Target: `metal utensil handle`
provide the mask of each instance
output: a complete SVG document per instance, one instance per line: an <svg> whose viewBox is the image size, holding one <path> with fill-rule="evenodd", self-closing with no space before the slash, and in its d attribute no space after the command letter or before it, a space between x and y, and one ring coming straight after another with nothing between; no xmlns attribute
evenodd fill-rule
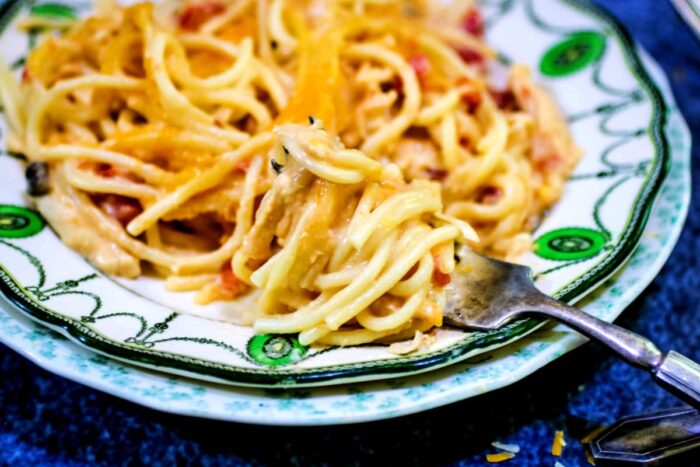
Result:
<svg viewBox="0 0 700 467"><path fill-rule="evenodd" d="M631 364L651 371L659 384L696 407L700 407L700 365L684 356L672 351L665 356L649 339L613 324L599 319L580 310L564 304L543 294L542 300L538 304L537 312L551 317L569 326L585 335L606 345Z"/></svg>
<svg viewBox="0 0 700 467"><path fill-rule="evenodd" d="M631 364L642 368L651 370L660 365L663 359L663 354L651 341L644 337L613 324L604 321L543 294L540 302L541 306L537 311L564 323L588 337L599 341L605 344Z"/></svg>
<svg viewBox="0 0 700 467"><path fill-rule="evenodd" d="M671 466L676 465L691 465L692 451L700 448L700 411L687 407L683 407L652 413L625 417L615 423L596 436L590 443L591 452L595 460L625 463L625 465L663 465Z"/></svg>
<svg viewBox="0 0 700 467"><path fill-rule="evenodd" d="M694 406L700 408L700 365L684 356L674 351L670 351L663 360L659 366L652 370L655 378L659 384L690 403Z"/></svg>

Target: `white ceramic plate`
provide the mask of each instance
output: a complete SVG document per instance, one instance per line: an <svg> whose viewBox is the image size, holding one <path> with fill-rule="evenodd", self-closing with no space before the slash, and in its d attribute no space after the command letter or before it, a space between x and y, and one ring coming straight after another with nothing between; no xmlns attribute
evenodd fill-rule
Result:
<svg viewBox="0 0 700 467"><path fill-rule="evenodd" d="M514 383L586 341L581 336L562 327L538 331L506 347L478 357L479 362L460 363L441 370L408 378L343 386L305 389L270 390L224 386L151 372L99 356L34 322L5 303L0 303L0 341L49 371L94 388L154 409L184 415L248 423L275 425L322 425L352 423L389 418L417 412L471 397ZM690 201L690 139L688 130L673 101L666 81L656 65L645 58L644 63L662 88L669 110L667 132L672 158L671 170L638 247L624 269L600 287L580 305L587 312L609 321L617 317L642 291L656 275L668 257L680 233Z"/></svg>
<svg viewBox="0 0 700 467"><path fill-rule="evenodd" d="M225 302L202 308L187 304L189 297L165 292L160 282L152 280L116 281L104 276L65 246L25 202L21 160L5 157L0 158L0 269L0 290L24 313L90 349L131 364L207 380L245 385L292 386L337 383L404 376L443 367L520 339L541 323L534 320L521 321L492 333L470 333L448 329L439 329L437 344L427 352L402 357L390 354L383 345L338 349L307 349L289 336L254 336L251 329L214 320L227 312ZM486 2L490 41L505 59L524 62L540 73L540 81L550 89L569 118L575 137L587 152L559 202L536 233L538 249L523 260L536 271L537 287L571 303L594 289L622 265L636 247L672 158L667 139L668 109L626 34L606 15L594 8L572 0ZM84 3L67 1L63 5L39 3L30 8L20 2L3 16L10 24L0 38L0 49L20 69L31 39L12 28L14 14L64 15L83 14Z"/></svg>

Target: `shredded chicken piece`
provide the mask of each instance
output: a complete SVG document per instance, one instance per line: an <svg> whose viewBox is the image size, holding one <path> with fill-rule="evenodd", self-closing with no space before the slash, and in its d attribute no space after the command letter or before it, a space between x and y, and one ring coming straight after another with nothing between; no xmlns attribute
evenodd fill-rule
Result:
<svg viewBox="0 0 700 467"><path fill-rule="evenodd" d="M531 115L535 123L535 134L533 139L531 156L535 166L543 172L548 181L554 188L547 193L539 193L546 206L551 204L559 198L564 180L573 170L583 152L575 143L566 123L554 101L543 89L533 83L529 69L523 65L514 65L510 73L510 87L520 107L526 112Z"/></svg>
<svg viewBox="0 0 700 467"><path fill-rule="evenodd" d="M430 334L425 334L417 330L412 341L405 341L394 343L389 346L389 352L399 355L405 355L421 350L426 350L433 345L436 339L434 335Z"/></svg>
<svg viewBox="0 0 700 467"><path fill-rule="evenodd" d="M399 142L395 151L395 162L401 169L408 179L422 178L426 178L426 174L432 169L438 168L440 165L438 152L433 143L418 139L406 138Z"/></svg>
<svg viewBox="0 0 700 467"><path fill-rule="evenodd" d="M128 253L116 244L106 239L97 232L92 223L81 215L73 200L65 193L60 191L55 184L51 193L36 199L37 208L44 217L61 238L65 244L87 258L95 266L107 274L130 278L135 278L141 275L141 270L139 260Z"/></svg>

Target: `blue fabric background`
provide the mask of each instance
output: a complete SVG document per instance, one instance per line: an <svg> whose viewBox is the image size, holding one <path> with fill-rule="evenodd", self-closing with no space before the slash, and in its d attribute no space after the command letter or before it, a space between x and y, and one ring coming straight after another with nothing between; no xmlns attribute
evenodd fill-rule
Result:
<svg viewBox="0 0 700 467"><path fill-rule="evenodd" d="M47 373L0 344L0 465L77 465L170 464L178 463L270 465L282 463L296 465L482 465L493 440L519 444L523 449L516 459L503 465L554 465L549 451L555 430L564 430L571 441L560 461L567 466L586 465L582 447L576 440L595 427L610 423L622 416L677 406L681 403L654 386L645 374L616 360L598 345L588 344L519 383L478 398L420 414L389 421L341 427L303 428L268 428L183 418L151 411ZM679 243L663 271L641 297L623 315L618 323L651 338L663 349L675 348L700 361L700 191L695 186L689 218ZM659 61L671 80L677 100L691 128L695 140L700 142L700 45L666 0L602 0L598 1L624 23L636 39ZM693 150L693 179L700 180L700 143Z"/></svg>

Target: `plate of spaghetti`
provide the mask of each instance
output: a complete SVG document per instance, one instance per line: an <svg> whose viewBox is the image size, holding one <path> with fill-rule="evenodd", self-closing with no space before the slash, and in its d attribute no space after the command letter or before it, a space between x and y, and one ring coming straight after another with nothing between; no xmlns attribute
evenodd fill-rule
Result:
<svg viewBox="0 0 700 467"><path fill-rule="evenodd" d="M89 8L77 3L14 3L6 14L0 81L4 117L2 139L7 187L0 195L0 287L9 300L33 318L100 353L135 364L209 380L245 385L310 385L395 377L439 368L520 339L543 323L525 319L492 333L471 333L442 326L442 308L452 273L468 274L468 266L455 261L455 248L467 248L532 266L539 288L570 303L580 299L621 267L635 248L668 167L662 99L635 56L622 58L629 41L623 33L608 37L594 21L582 14L575 24L561 26L527 0L510 7L496 2L413 0L173 0L140 3L103 1ZM561 9L582 9L578 2L551 2ZM523 40L508 32L509 25L525 35Z"/></svg>

